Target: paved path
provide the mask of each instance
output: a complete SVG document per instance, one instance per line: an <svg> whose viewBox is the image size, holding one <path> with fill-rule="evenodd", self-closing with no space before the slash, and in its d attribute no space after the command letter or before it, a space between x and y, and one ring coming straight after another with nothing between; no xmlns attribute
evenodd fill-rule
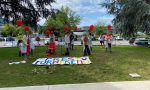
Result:
<svg viewBox="0 0 150 90"><path fill-rule="evenodd" d="M113 43L111 44L116 45L129 45L128 41L124 41L126 40L122 41L113 41ZM12 42L0 42L0 47L12 47ZM93 45L100 45L99 41L93 41ZM75 41L75 43L74 41L75 45L81 45L81 41ZM16 46L17 44L16 40L14 43L13 41L13 46ZM41 45L44 45L44 42L40 42ZM56 43L57 43L57 42L56 41Z"/></svg>
<svg viewBox="0 0 150 90"><path fill-rule="evenodd" d="M122 41L113 41L112 44L115 45L129 45L128 41L129 43L129 41L124 40ZM93 45L100 45L100 42L98 41L93 41L93 43L92 41ZM81 45L81 41L75 41L75 45Z"/></svg>
<svg viewBox="0 0 150 90"><path fill-rule="evenodd" d="M150 90L150 81L128 81L124 82L110 82L98 83L94 83L78 84L70 84L54 85L38 86L23 87L9 88L0 88L0 90Z"/></svg>

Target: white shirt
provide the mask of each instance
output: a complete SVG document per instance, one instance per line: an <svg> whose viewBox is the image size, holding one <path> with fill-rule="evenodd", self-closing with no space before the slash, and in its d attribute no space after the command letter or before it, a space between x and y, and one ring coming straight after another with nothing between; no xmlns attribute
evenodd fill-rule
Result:
<svg viewBox="0 0 150 90"><path fill-rule="evenodd" d="M26 45L22 44L24 43L19 43L19 46L21 53L27 53L27 50Z"/></svg>
<svg viewBox="0 0 150 90"><path fill-rule="evenodd" d="M88 40L90 41L88 42L91 47L92 45L92 38L94 37L90 36L89 36Z"/></svg>
<svg viewBox="0 0 150 90"><path fill-rule="evenodd" d="M65 43L70 43L70 35L66 34L65 37Z"/></svg>
<svg viewBox="0 0 150 90"><path fill-rule="evenodd" d="M30 47L31 49L35 49L35 45L33 41L33 38L31 38L30 41Z"/></svg>

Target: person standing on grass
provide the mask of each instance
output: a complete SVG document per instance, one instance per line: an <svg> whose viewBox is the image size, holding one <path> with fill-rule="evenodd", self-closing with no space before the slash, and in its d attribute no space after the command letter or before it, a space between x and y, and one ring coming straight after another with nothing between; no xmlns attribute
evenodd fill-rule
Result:
<svg viewBox="0 0 150 90"><path fill-rule="evenodd" d="M81 38L81 46L83 46L83 41L84 35L82 35Z"/></svg>
<svg viewBox="0 0 150 90"><path fill-rule="evenodd" d="M33 41L34 37L33 34L30 39L30 42L31 54L34 55L34 51L35 47L34 40Z"/></svg>
<svg viewBox="0 0 150 90"><path fill-rule="evenodd" d="M100 44L101 46L104 45L104 36L102 35L100 35L99 40L100 40Z"/></svg>
<svg viewBox="0 0 150 90"><path fill-rule="evenodd" d="M25 46L26 44L26 54L29 55L31 51L31 45L30 47L31 41L30 32L29 31L25 31L25 34L22 39L24 44Z"/></svg>
<svg viewBox="0 0 150 90"><path fill-rule="evenodd" d="M70 43L70 33L68 31L65 35L65 45L66 51L65 55L69 55Z"/></svg>
<svg viewBox="0 0 150 90"><path fill-rule="evenodd" d="M104 45L107 53L108 45L108 39L107 35L104 35Z"/></svg>
<svg viewBox="0 0 150 90"><path fill-rule="evenodd" d="M29 55L31 51L31 45L30 47L31 43L30 32L29 31L25 31L25 36L24 34L21 40L18 40L18 44L20 56L24 56L24 60L27 60L27 55Z"/></svg>
<svg viewBox="0 0 150 90"><path fill-rule="evenodd" d="M89 46L91 53L92 51L92 41L93 37L91 31L89 34L89 39L88 37L89 41Z"/></svg>
<svg viewBox="0 0 150 90"><path fill-rule="evenodd" d="M73 31L71 31L70 38L70 49L74 50L72 49L74 49L74 38Z"/></svg>
<svg viewBox="0 0 150 90"><path fill-rule="evenodd" d="M27 55L27 50L26 52L27 48L24 42L22 41L24 40L18 40L18 43L17 44L19 48L19 51L20 57L24 57L25 62L27 60L26 53Z"/></svg>
<svg viewBox="0 0 150 90"><path fill-rule="evenodd" d="M109 52L112 52L111 47L112 47L111 43L112 45L112 38L111 34L108 34L107 36L108 46Z"/></svg>
<svg viewBox="0 0 150 90"><path fill-rule="evenodd" d="M26 55L26 48L22 40L18 40L17 45L19 48L19 55L20 57L24 56L25 53Z"/></svg>
<svg viewBox="0 0 150 90"><path fill-rule="evenodd" d="M55 42L55 36L54 31L51 31L51 34L49 38L50 42L51 44L51 42Z"/></svg>
<svg viewBox="0 0 150 90"><path fill-rule="evenodd" d="M82 40L83 44L83 48L84 56L91 55L91 52L89 46L89 40L87 35L85 34L83 38L83 42Z"/></svg>

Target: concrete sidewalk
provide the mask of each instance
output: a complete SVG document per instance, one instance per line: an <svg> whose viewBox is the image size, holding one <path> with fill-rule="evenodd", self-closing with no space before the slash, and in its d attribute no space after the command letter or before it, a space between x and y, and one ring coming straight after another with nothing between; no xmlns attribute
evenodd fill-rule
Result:
<svg viewBox="0 0 150 90"><path fill-rule="evenodd" d="M123 82L110 82L98 83L94 83L78 84L69 84L55 85L39 86L22 87L12 88L0 88L0 90L150 90L150 81L127 81Z"/></svg>

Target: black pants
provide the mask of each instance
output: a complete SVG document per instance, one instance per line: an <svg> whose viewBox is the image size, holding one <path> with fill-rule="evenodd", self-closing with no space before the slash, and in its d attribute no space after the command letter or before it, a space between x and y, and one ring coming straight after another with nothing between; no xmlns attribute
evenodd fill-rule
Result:
<svg viewBox="0 0 150 90"><path fill-rule="evenodd" d="M22 54L20 50L19 52L19 57L25 56L25 54Z"/></svg>
<svg viewBox="0 0 150 90"><path fill-rule="evenodd" d="M111 43L108 43L108 47L111 48Z"/></svg>
<svg viewBox="0 0 150 90"><path fill-rule="evenodd" d="M91 55L90 49L88 45L85 45L84 48L84 56Z"/></svg>

